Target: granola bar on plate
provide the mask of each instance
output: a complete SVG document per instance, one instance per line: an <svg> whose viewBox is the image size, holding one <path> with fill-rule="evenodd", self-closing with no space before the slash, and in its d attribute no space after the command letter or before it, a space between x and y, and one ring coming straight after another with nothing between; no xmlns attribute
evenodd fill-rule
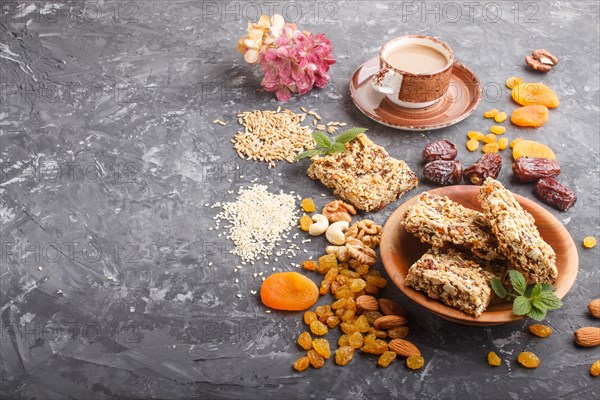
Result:
<svg viewBox="0 0 600 400"><path fill-rule="evenodd" d="M313 157L308 172L310 178L319 180L326 186L332 189L335 195L350 203L359 209L366 211L378 210L399 198L406 192L418 186L418 178L403 161L390 157L383 147L375 144L365 134L360 134L353 140L346 144L346 151L332 154L322 157Z"/></svg>
<svg viewBox="0 0 600 400"><path fill-rule="evenodd" d="M508 259L512 267L521 271L529 282L544 283L554 283L557 276L556 255L552 247L545 242L540 235L532 215L522 208L510 191L505 188L501 183L489 177L481 187L478 198L484 210L485 217L490 223L493 232L497 238L500 250Z"/></svg>
<svg viewBox="0 0 600 400"><path fill-rule="evenodd" d="M446 197L433 194L423 193L415 204L407 210L402 223L405 229L410 233L420 238L422 242L428 243L436 247L441 247L452 244L471 251L477 256L486 260L492 260L505 258L498 252L498 243L492 231L489 223L482 213L462 206Z"/></svg>
<svg viewBox="0 0 600 400"><path fill-rule="evenodd" d="M470 315L477 317L486 310L493 295L489 281L496 275L484 269L480 265L464 256L461 252L451 249L432 248L410 267L405 281L408 286L425 293L428 297L440 301L449 306L460 310Z"/></svg>

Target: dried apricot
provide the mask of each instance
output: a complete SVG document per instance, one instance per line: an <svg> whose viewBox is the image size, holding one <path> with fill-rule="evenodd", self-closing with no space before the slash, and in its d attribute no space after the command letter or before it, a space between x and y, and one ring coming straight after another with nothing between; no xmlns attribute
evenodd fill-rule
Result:
<svg viewBox="0 0 600 400"><path fill-rule="evenodd" d="M520 157L546 158L554 160L556 159L554 152L548 147L540 143L532 141L526 140L521 140L514 145L513 150L513 157L515 160Z"/></svg>
<svg viewBox="0 0 600 400"><path fill-rule="evenodd" d="M597 242L595 238L591 236L588 236L583 239L583 246L588 249L591 248L595 247Z"/></svg>
<svg viewBox="0 0 600 400"><path fill-rule="evenodd" d="M300 229L304 231L308 232L309 228L309 227L313 222L310 216L303 214L299 221L300 225Z"/></svg>
<svg viewBox="0 0 600 400"><path fill-rule="evenodd" d="M516 125L526 127L539 127L545 124L549 117L549 111L547 107L543 105L530 105L528 106L520 107L513 111L511 118L511 122Z"/></svg>
<svg viewBox="0 0 600 400"><path fill-rule="evenodd" d="M591 366L589 371L591 376L600 376L600 360L596 360Z"/></svg>
<svg viewBox="0 0 600 400"><path fill-rule="evenodd" d="M490 132L494 134L499 135L503 134L506 132L506 128L503 126L495 125L490 127Z"/></svg>
<svg viewBox="0 0 600 400"><path fill-rule="evenodd" d="M378 365L385 368L388 367L391 362L397 357L396 353L392 351L386 351L379 357L378 361Z"/></svg>
<svg viewBox="0 0 600 400"><path fill-rule="evenodd" d="M486 118L494 118L499 112L500 111L496 109L492 109L485 112L484 112L483 116Z"/></svg>
<svg viewBox="0 0 600 400"><path fill-rule="evenodd" d="M488 144L491 143L496 142L497 139L495 134L491 133L487 135L483 138L484 143Z"/></svg>
<svg viewBox="0 0 600 400"><path fill-rule="evenodd" d="M303 275L296 272L279 272L271 275L262 283L260 291L261 301L268 307L279 310L288 310L295 311L304 310L314 305L317 300L319 293L317 287L313 281Z"/></svg>
<svg viewBox="0 0 600 400"><path fill-rule="evenodd" d="M508 88L511 89L512 89L523 82L523 78L517 77L509 77L506 81L505 83Z"/></svg>
<svg viewBox="0 0 600 400"><path fill-rule="evenodd" d="M497 142L491 142L493 143L489 143L483 146L482 150L484 154L491 153L497 153L499 150L499 146Z"/></svg>
<svg viewBox="0 0 600 400"><path fill-rule="evenodd" d="M305 331L305 332L301 333L298 338L297 341L298 345L304 349L305 350L310 350L312 347L312 339L309 333Z"/></svg>
<svg viewBox="0 0 600 400"><path fill-rule="evenodd" d="M310 324L310 329L312 333L318 336L322 336L328 333L328 329L326 325L319 321L315 321Z"/></svg>
<svg viewBox="0 0 600 400"><path fill-rule="evenodd" d="M310 271L314 271L317 269L317 265L315 261L311 260L307 260L303 262L303 268Z"/></svg>
<svg viewBox="0 0 600 400"><path fill-rule="evenodd" d="M301 372L307 369L309 365L309 360L307 356L303 356L298 359L294 362L293 367L296 371Z"/></svg>
<svg viewBox="0 0 600 400"><path fill-rule="evenodd" d="M316 206L313 200L309 198L304 198L301 202L301 206L304 211L308 213L311 213L315 211L316 210Z"/></svg>
<svg viewBox="0 0 600 400"><path fill-rule="evenodd" d="M507 115L506 112L500 112L494 116L494 118L495 122L500 123L506 120L507 119Z"/></svg>
<svg viewBox="0 0 600 400"><path fill-rule="evenodd" d="M523 352L519 354L518 359L519 364L526 368L535 368L539 367L540 363L539 359L534 353L530 352Z"/></svg>
<svg viewBox="0 0 600 400"><path fill-rule="evenodd" d="M309 362L312 367L317 369L321 368L324 364L325 360L316 350L312 349L308 351L307 355Z"/></svg>
<svg viewBox="0 0 600 400"><path fill-rule="evenodd" d="M524 140L523 138L516 138L510 142L510 147L511 149L514 148L515 145L520 142Z"/></svg>
<svg viewBox="0 0 600 400"><path fill-rule="evenodd" d="M471 139L467 141L466 146L468 150L472 152L476 151L479 147L480 144L478 140L472 139Z"/></svg>
<svg viewBox="0 0 600 400"><path fill-rule="evenodd" d="M407 367L413 370L421 369L424 365L424 358L421 356L411 356L407 357L406 362Z"/></svg>
<svg viewBox="0 0 600 400"><path fill-rule="evenodd" d="M354 352L354 348L353 348L349 346L341 346L336 350L335 355L335 361L337 365L343 366L350 362L352 360Z"/></svg>
<svg viewBox="0 0 600 400"><path fill-rule="evenodd" d="M320 355L326 359L330 358L330 347L329 342L325 339L321 338L317 338L312 341L312 348Z"/></svg>
<svg viewBox="0 0 600 400"><path fill-rule="evenodd" d="M555 92L549 87L541 83L525 82L527 83L522 83L514 87L511 94L514 101L523 106L532 105L542 105L548 108L554 108L559 106L559 99Z"/></svg>
<svg viewBox="0 0 600 400"><path fill-rule="evenodd" d="M540 324L534 324L529 327L530 332L535 335L542 338L545 338L551 335L553 331L550 327Z"/></svg>
<svg viewBox="0 0 600 400"><path fill-rule="evenodd" d="M487 361L490 366L500 366L502 361L500 357L494 352L492 351L490 351L487 356Z"/></svg>
<svg viewBox="0 0 600 400"><path fill-rule="evenodd" d="M505 150L508 145L508 139L504 137L502 138L500 138L497 143L498 143L499 149L500 150Z"/></svg>

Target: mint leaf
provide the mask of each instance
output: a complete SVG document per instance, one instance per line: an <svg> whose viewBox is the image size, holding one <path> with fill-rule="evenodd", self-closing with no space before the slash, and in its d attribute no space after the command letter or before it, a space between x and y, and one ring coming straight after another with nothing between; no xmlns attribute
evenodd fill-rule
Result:
<svg viewBox="0 0 600 400"><path fill-rule="evenodd" d="M302 152L296 155L295 159L296 161L304 158L308 158L312 157L316 155L324 154L325 150L318 148L317 149L313 149Z"/></svg>
<svg viewBox="0 0 600 400"><path fill-rule="evenodd" d="M546 316L546 311L545 309L541 309L535 306L532 306L530 312L526 314L529 317L537 321L543 321Z"/></svg>
<svg viewBox="0 0 600 400"><path fill-rule="evenodd" d="M340 143L333 143L329 148L327 154L332 154L336 153L343 152L346 150L345 145Z"/></svg>
<svg viewBox="0 0 600 400"><path fill-rule="evenodd" d="M514 299L513 308L513 314L518 315L526 315L531 311L532 307L530 300L526 297L522 296L519 296Z"/></svg>
<svg viewBox="0 0 600 400"><path fill-rule="evenodd" d="M526 283L525 279L521 273L515 270L511 270L508 272L510 281L513 287L518 294L523 295L525 294L526 288ZM520 314L518 315L522 315L524 314Z"/></svg>
<svg viewBox="0 0 600 400"><path fill-rule="evenodd" d="M508 294L508 293L504 287L499 279L495 277L491 279L490 283L493 290L499 298L506 298Z"/></svg>
<svg viewBox="0 0 600 400"><path fill-rule="evenodd" d="M321 147L327 149L330 147L331 143L330 139L327 135L327 134L321 131L312 131L312 136L318 147Z"/></svg>
<svg viewBox="0 0 600 400"><path fill-rule="evenodd" d="M546 283L541 283L542 289L544 291L554 292L556 289L553 285Z"/></svg>
<svg viewBox="0 0 600 400"><path fill-rule="evenodd" d="M542 288L541 284L537 283L538 284L533 285L530 296L529 296L532 302L535 302L535 299L541 294L543 289Z"/></svg>
<svg viewBox="0 0 600 400"><path fill-rule="evenodd" d="M550 310L555 309L562 307L562 301L553 293L545 291L541 293L536 299L536 307Z"/></svg>
<svg viewBox="0 0 600 400"><path fill-rule="evenodd" d="M347 130L341 133L334 138L334 142L336 143L345 144L349 142L354 139L354 138L360 134L365 132L368 129L359 127L355 127Z"/></svg>

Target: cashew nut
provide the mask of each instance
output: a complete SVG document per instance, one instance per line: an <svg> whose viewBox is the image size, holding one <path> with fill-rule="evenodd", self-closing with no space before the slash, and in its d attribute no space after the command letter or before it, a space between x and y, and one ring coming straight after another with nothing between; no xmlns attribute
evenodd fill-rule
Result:
<svg viewBox="0 0 600 400"><path fill-rule="evenodd" d="M328 228L329 224L327 217L321 214L316 214L312 216L313 224L309 225L309 234L313 236L318 236L326 232Z"/></svg>
<svg viewBox="0 0 600 400"><path fill-rule="evenodd" d="M339 221L329 225L326 231L326 239L331 243L339 246L345 244L345 235L343 231L348 229L349 225L348 221Z"/></svg>

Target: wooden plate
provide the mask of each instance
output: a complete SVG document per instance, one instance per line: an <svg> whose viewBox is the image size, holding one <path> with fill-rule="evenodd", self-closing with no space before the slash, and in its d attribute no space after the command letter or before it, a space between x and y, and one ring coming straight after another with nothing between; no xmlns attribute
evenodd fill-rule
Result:
<svg viewBox="0 0 600 400"><path fill-rule="evenodd" d="M419 196L415 196L404 203L390 216L384 227L380 247L381 257L386 271L397 287L411 299L430 311L447 320L466 325L485 326L502 324L522 319L522 316L513 315L511 305L498 299L492 301L487 310L481 316L476 318L429 298L425 295L405 285L405 277L410 266L428 250L429 245L421 243L419 239L408 233L401 225L405 211L418 200ZM514 194L516 199L534 218L538 229L542 237L556 251L558 275L555 283L556 295L560 298L564 297L570 289L575 281L578 269L578 255L576 246L567 230L552 214L536 203L519 195ZM481 211L477 198L480 186L461 185L444 187L428 191L430 193L448 197L466 207Z"/></svg>

